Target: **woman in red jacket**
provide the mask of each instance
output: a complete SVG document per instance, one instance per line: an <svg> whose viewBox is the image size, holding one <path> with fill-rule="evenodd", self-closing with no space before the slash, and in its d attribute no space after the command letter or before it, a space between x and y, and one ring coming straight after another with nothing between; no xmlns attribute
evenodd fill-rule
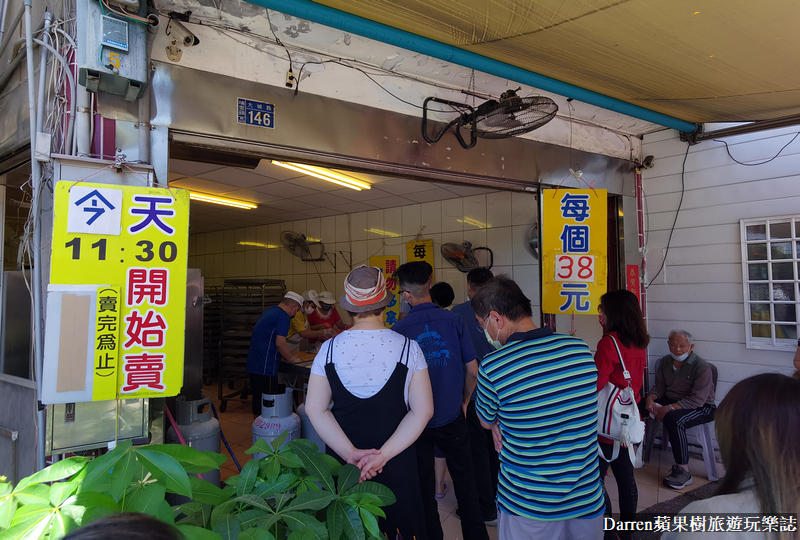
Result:
<svg viewBox="0 0 800 540"><path fill-rule="evenodd" d="M599 392L609 382L620 388L627 387L621 363L613 340L616 340L631 378L631 385L638 403L640 401L646 363L646 349L650 338L647 331L637 297L627 290L612 290L601 296L599 308L600 320L605 333L598 343L595 358L598 374L597 387ZM638 490L635 482L633 465L627 451L621 451L615 460L607 461L612 455L613 441L600 437L599 442L606 459L600 458L600 474L603 481L610 465L617 483L619 496L620 518L626 521L634 521L638 500ZM611 506L607 498L607 510Z"/></svg>

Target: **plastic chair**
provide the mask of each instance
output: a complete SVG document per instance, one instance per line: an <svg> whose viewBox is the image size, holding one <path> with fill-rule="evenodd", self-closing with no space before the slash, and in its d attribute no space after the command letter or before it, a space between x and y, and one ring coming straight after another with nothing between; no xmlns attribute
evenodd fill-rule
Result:
<svg viewBox="0 0 800 540"><path fill-rule="evenodd" d="M710 481L716 481L720 479L717 470L717 465L712 436L712 427L713 421L692 427L686 430L687 434L694 434L701 446L703 458L707 472L707 476ZM662 422L658 422L661 424L662 448L665 450L671 448L668 433ZM715 390L717 385L718 375L717 367L713 364L709 363L712 370L712 378ZM656 366L657 371L660 367L660 359Z"/></svg>

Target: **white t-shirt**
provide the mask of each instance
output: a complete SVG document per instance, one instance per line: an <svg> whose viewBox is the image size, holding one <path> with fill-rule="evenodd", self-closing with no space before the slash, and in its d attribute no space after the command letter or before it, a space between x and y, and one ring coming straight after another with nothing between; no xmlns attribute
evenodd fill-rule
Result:
<svg viewBox="0 0 800 540"><path fill-rule="evenodd" d="M325 366L330 346L334 343L333 362L340 380L346 389L356 397L365 398L373 396L385 386L398 363L406 337L389 329L373 330L355 330L351 329L323 343L312 364L311 373L326 377ZM421 348L414 340L410 340L410 349L407 375L404 388L405 401L408 405L408 390L412 374L428 367Z"/></svg>

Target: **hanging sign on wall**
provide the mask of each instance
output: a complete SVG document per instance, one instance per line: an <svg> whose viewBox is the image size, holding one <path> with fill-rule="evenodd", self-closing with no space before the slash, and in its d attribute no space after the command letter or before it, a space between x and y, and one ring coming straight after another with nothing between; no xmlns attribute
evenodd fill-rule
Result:
<svg viewBox="0 0 800 540"><path fill-rule="evenodd" d="M407 256L406 259L407 262L422 261L428 262L432 269L432 282L436 283L433 270L434 266L434 248L432 239L427 239L425 240L414 240L406 243Z"/></svg>
<svg viewBox="0 0 800 540"><path fill-rule="evenodd" d="M164 397L178 395L183 381L185 308L189 207L189 196L186 190L80 183L62 181L56 183L55 196L50 284L48 294L42 403L49 404L125 398Z"/></svg>
<svg viewBox="0 0 800 540"><path fill-rule="evenodd" d="M384 322L387 328L391 328L398 320L400 305L400 300L399 287L396 280L392 275L396 271L400 264L400 260L399 256L371 256L369 259L369 265L380 269L385 274L387 290L392 293L393 297L391 301L386 307L384 314Z"/></svg>
<svg viewBox="0 0 800 540"><path fill-rule="evenodd" d="M567 314L592 314L596 312L600 298L607 288L607 190L595 189L558 189L542 191L542 277L543 291L542 308L544 313Z"/></svg>

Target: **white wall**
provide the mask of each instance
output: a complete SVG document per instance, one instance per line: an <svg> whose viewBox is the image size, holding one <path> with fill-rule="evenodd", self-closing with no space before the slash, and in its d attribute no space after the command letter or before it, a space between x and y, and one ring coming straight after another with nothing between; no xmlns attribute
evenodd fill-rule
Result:
<svg viewBox="0 0 800 540"><path fill-rule="evenodd" d="M773 162L758 166L743 166L733 162L721 142L707 141L690 148L685 167L685 194L664 269L647 290L648 325L651 336L650 363L668 353L666 339L671 328L684 328L696 336L696 354L717 365L719 372L718 403L735 382L757 373L775 371L792 373L792 353L745 348L745 333L739 220L800 213L800 139L787 147ZM687 145L679 140L677 131L667 130L644 137L643 155L655 155L655 167L643 173L646 210L647 266L646 283L652 281L661 264L681 194L681 170ZM772 158L798 132L795 128L727 138L731 153L738 161L756 163Z"/></svg>
<svg viewBox="0 0 800 540"><path fill-rule="evenodd" d="M189 236L189 268L201 268L207 286L221 285L224 278L239 278L250 277L283 279L290 290L301 292L308 289L329 290L338 298L344 294L343 282L350 269L346 256L352 254L352 267L367 263L371 255L397 255L405 262L405 242L413 240L421 230L423 238L434 240L435 256L435 280L449 282L456 293L455 304L466 301L466 275L441 259L441 243L471 241L474 247L489 246L494 252L494 273L512 276L534 305L534 320L539 321L538 262L524 247L524 236L536 217L536 199L534 194L503 192L485 194L380 210L220 231ZM313 263L303 261L280 247L280 232L292 230L323 241L327 252L335 257L336 269L327 261ZM268 248L239 244L239 242L277 246ZM368 229L386 231L384 235L369 233Z"/></svg>

